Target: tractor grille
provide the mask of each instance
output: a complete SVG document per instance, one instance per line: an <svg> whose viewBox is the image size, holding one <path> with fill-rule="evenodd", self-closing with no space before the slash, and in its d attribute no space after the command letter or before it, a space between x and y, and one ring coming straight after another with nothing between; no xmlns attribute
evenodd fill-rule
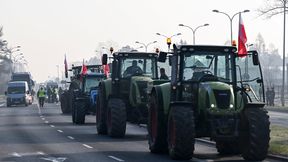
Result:
<svg viewBox="0 0 288 162"><path fill-rule="evenodd" d="M138 81L136 82L139 89L140 94L141 98L141 102L147 102L147 85L148 87L147 81Z"/></svg>
<svg viewBox="0 0 288 162"><path fill-rule="evenodd" d="M230 94L231 96L230 90L212 90L214 91L215 99L216 97L217 107L221 109L225 109L229 108L230 102Z"/></svg>

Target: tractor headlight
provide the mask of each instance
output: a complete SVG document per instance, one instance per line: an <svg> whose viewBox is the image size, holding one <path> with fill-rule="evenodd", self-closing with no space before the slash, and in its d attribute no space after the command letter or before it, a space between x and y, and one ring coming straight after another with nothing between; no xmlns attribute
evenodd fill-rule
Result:
<svg viewBox="0 0 288 162"><path fill-rule="evenodd" d="M213 104L211 104L211 108L215 108L215 105Z"/></svg>
<svg viewBox="0 0 288 162"><path fill-rule="evenodd" d="M231 105L228 107L233 108L233 104L229 104Z"/></svg>

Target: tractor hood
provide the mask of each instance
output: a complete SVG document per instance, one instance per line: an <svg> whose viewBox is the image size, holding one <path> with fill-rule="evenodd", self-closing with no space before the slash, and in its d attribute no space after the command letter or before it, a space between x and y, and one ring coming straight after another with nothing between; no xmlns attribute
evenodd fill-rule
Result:
<svg viewBox="0 0 288 162"><path fill-rule="evenodd" d="M151 83L153 86L153 81L151 77L145 76L134 76L132 77L131 78L130 87L129 99L132 106L136 106L138 105L145 104L147 103L148 95L148 87L150 87Z"/></svg>
<svg viewBox="0 0 288 162"><path fill-rule="evenodd" d="M200 83L199 88L199 95L198 99L199 107L202 109L208 109L208 112L213 113L222 114L220 113L234 112L235 110L234 98L234 94L232 86L226 83L220 82L203 82L205 83Z"/></svg>

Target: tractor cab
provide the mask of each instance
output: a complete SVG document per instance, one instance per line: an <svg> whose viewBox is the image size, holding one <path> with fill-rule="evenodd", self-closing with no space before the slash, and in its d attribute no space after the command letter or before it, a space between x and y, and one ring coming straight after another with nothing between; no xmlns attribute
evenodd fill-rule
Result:
<svg viewBox="0 0 288 162"><path fill-rule="evenodd" d="M242 154L242 157L246 160L256 161L265 159L269 145L269 117L264 107L264 90L262 73L257 51L248 52L247 56L242 57L238 56L237 48L232 46L205 46L185 45L179 46L173 45L173 53L166 53L160 52L159 59L164 61L167 56L171 54L171 82L153 86L151 93L151 98L148 105L148 131L149 147L151 152L162 152L168 149L170 156L174 159L190 159L193 155L194 150L195 138L207 137L216 142L217 151L221 154Z"/></svg>
<svg viewBox="0 0 288 162"><path fill-rule="evenodd" d="M113 54L112 69L112 73L111 77L112 83L112 95L117 95L130 100L128 103L135 107L138 106L145 106L147 99L147 86L151 83L152 85L153 79L158 79L157 64L157 53L148 53L130 52L126 53L120 52Z"/></svg>

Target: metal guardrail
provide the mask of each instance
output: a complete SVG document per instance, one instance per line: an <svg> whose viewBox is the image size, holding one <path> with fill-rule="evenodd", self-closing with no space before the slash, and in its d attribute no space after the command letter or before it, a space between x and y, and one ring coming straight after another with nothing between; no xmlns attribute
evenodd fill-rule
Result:
<svg viewBox="0 0 288 162"><path fill-rule="evenodd" d="M280 155L268 154L267 157L271 159L282 161L288 161L288 155L287 157L285 156ZM213 147L216 143L213 141L211 141L204 139L197 138L196 141L208 144L209 145L213 145Z"/></svg>

